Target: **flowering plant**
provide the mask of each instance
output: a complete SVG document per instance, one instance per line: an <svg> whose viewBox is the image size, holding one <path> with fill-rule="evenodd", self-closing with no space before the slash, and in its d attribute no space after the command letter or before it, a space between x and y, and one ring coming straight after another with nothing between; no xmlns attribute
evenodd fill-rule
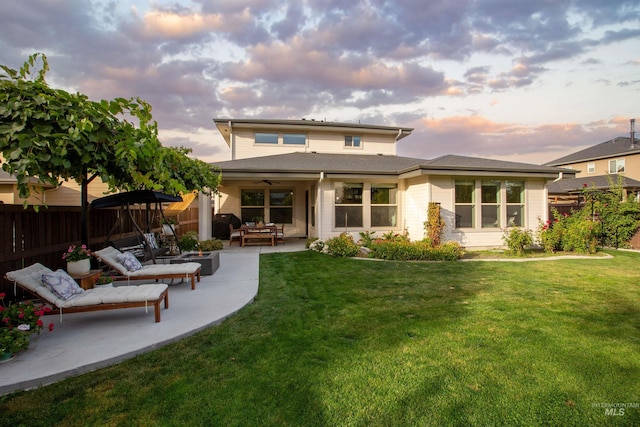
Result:
<svg viewBox="0 0 640 427"><path fill-rule="evenodd" d="M111 276L107 275L101 275L96 281L95 285L105 285L113 283L113 280Z"/></svg>
<svg viewBox="0 0 640 427"><path fill-rule="evenodd" d="M4 302L5 293L0 293L0 299L3 303L0 306L0 354L5 353L16 353L29 347L29 336L34 333L40 333L44 323L39 318L52 310L48 307L41 308L35 306L30 302L5 305ZM53 331L53 322L48 325L49 331Z"/></svg>
<svg viewBox="0 0 640 427"><path fill-rule="evenodd" d="M72 245L67 251L62 254L62 259L69 262L79 261L85 259L89 259L91 256L91 250L85 245L80 246Z"/></svg>

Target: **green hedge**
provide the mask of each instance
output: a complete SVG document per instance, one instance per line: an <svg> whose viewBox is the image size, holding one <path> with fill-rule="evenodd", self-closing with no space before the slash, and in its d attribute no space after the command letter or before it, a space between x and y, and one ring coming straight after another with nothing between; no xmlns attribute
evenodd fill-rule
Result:
<svg viewBox="0 0 640 427"><path fill-rule="evenodd" d="M437 247L433 247L429 242L423 241L416 242L376 240L372 242L370 247L371 251L370 256L374 258L389 260L408 261L412 260L433 261L454 261L460 258L462 254L462 249L459 244L452 242L445 243Z"/></svg>

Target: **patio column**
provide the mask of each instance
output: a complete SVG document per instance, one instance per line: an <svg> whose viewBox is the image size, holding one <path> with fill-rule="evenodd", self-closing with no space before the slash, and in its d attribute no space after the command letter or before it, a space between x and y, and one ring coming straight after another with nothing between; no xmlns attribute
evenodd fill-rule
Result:
<svg viewBox="0 0 640 427"><path fill-rule="evenodd" d="M199 240L208 240L212 238L212 210L211 195L207 195L201 192L198 194L199 218Z"/></svg>

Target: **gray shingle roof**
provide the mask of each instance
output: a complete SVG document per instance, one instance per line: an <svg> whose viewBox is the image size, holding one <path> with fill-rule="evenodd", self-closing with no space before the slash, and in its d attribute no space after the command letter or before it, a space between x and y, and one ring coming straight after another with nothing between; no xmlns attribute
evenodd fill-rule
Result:
<svg viewBox="0 0 640 427"><path fill-rule="evenodd" d="M635 144L631 144L631 137L618 137L557 159L546 163L547 166L560 166L574 163L620 156L631 154L640 154L640 141L635 140Z"/></svg>
<svg viewBox="0 0 640 427"><path fill-rule="evenodd" d="M549 194L564 194L578 192L582 191L586 183L586 187L592 187L594 186L599 189L605 189L610 188L612 182L617 184L619 176L622 180L623 188L640 188L640 181L635 180L630 178L615 174L609 175L602 175L587 177L563 179L549 183L548 186L548 190Z"/></svg>
<svg viewBox="0 0 640 427"><path fill-rule="evenodd" d="M547 173L556 174L567 170L554 167L462 156L449 155L430 160L388 155L368 155L317 153L304 153L300 152L285 154L243 159L212 163L224 172L299 173L321 173L380 174L398 174L420 169L437 171L450 170L537 173Z"/></svg>

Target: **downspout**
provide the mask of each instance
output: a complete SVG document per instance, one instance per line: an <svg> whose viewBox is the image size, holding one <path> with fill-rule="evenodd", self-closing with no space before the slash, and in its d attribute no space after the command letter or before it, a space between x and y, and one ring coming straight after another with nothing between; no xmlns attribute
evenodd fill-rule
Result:
<svg viewBox="0 0 640 427"><path fill-rule="evenodd" d="M316 199L316 222L318 237L322 241L323 224L322 211L323 213L322 205L323 195L322 183L324 179L324 172L320 172L320 175L318 183L318 190L315 195Z"/></svg>

